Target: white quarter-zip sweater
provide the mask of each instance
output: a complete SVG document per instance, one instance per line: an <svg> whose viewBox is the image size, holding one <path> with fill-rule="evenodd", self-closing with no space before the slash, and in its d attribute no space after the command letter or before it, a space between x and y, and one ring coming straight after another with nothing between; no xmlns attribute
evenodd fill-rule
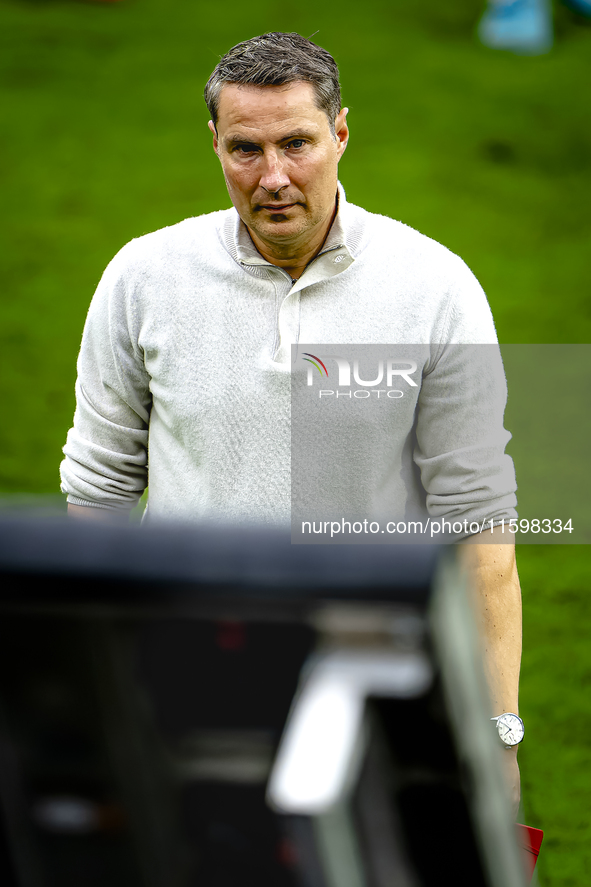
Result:
<svg viewBox="0 0 591 887"><path fill-rule="evenodd" d="M356 512L398 518L406 514L450 515L468 522L515 517L515 481L512 462L503 449L510 435L503 430L504 377L474 368L474 349L453 350L454 343L495 345L496 333L484 293L467 266L446 248L401 223L349 204L340 188L338 213L322 250L297 281L260 256L234 208L201 216L132 240L107 267L89 309L78 362L77 407L61 468L62 490L74 504L129 511L149 484L149 517L287 522L291 507L291 465L290 390L292 345L321 356L321 345L419 345L418 384L399 401L389 400L392 411L369 430L360 413L352 422L339 402L335 417L347 440L347 459L355 461L354 470L335 453L334 470L322 479L323 495L342 505L344 490L350 489ZM347 482L349 469L358 480Z"/></svg>

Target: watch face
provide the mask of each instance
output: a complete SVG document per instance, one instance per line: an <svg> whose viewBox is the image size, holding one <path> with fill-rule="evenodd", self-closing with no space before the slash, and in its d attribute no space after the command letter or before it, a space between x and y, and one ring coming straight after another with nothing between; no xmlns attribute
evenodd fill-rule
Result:
<svg viewBox="0 0 591 887"><path fill-rule="evenodd" d="M514 746L518 744L523 740L524 734L524 730L523 723L519 717L512 713L508 713L500 716L497 720L497 727L500 738L503 743L508 746Z"/></svg>

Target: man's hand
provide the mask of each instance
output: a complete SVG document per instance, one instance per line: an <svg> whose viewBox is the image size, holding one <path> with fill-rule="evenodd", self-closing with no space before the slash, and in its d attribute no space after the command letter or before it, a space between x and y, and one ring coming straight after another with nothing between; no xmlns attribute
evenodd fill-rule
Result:
<svg viewBox="0 0 591 887"><path fill-rule="evenodd" d="M470 574L471 586L474 592L474 611L483 646L485 674L489 685L493 715L497 716L505 712L518 713L518 689L522 642L521 595L515 559L515 549L513 541L508 542L507 530L504 534L497 528L473 536L461 544L461 559ZM517 762L517 747L503 751L504 767L511 798L516 815L519 804L520 791L519 768Z"/></svg>

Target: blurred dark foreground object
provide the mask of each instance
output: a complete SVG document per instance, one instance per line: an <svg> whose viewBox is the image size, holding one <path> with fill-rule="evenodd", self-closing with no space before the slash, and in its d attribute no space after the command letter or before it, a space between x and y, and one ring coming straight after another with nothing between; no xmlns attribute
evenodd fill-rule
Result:
<svg viewBox="0 0 591 887"><path fill-rule="evenodd" d="M212 526L132 528L63 520L30 520L0 519L0 806L4 825L0 837L0 881L4 887L236 887L428 887L447 882L474 887L524 887L526 876L502 783L500 748L490 727L486 688L461 574L452 549L412 546L291 546L289 531Z"/></svg>

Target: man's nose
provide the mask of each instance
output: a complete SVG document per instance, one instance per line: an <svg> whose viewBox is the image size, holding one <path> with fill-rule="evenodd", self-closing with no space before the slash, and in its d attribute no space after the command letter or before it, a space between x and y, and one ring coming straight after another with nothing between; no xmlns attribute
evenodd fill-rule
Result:
<svg viewBox="0 0 591 887"><path fill-rule="evenodd" d="M290 184L290 180L285 170L285 159L276 151L268 151L263 156L263 168L259 185L269 192L276 192Z"/></svg>

